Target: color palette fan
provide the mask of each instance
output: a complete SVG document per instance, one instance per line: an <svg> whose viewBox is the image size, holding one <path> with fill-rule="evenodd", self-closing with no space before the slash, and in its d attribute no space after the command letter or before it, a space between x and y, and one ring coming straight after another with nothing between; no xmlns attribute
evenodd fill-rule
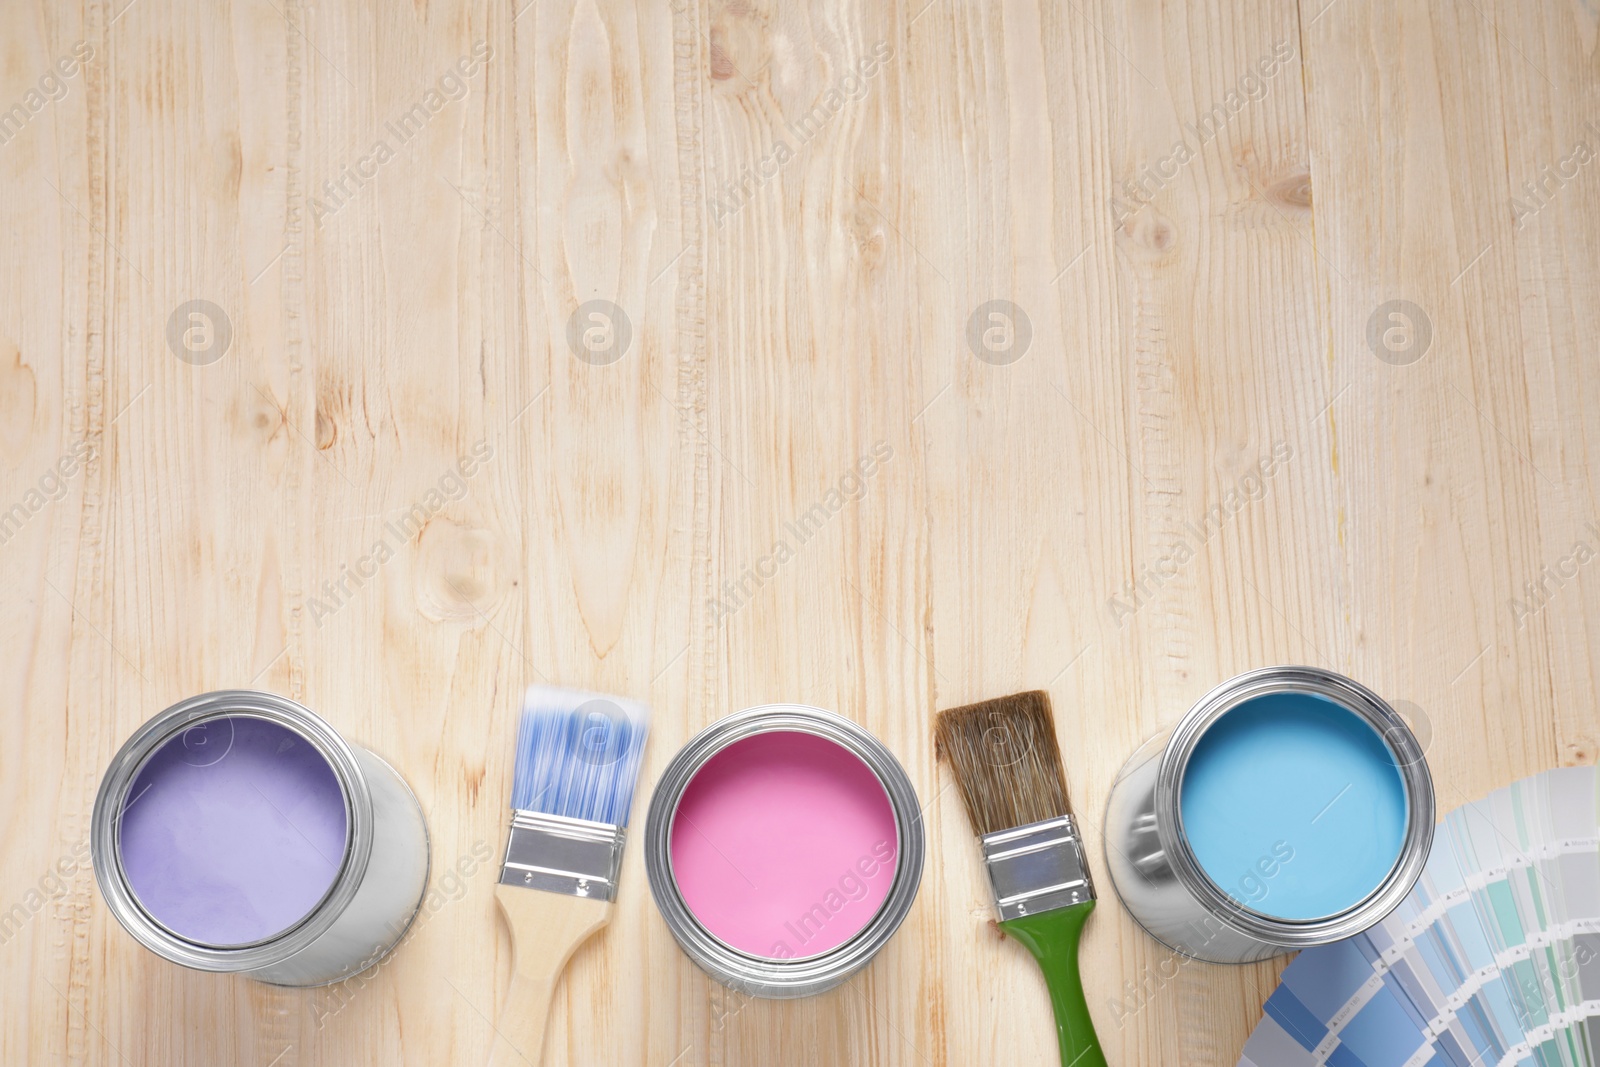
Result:
<svg viewBox="0 0 1600 1067"><path fill-rule="evenodd" d="M1284 970L1280 985L1266 1002L1264 1017L1245 1046L1239 1067L1577 1067L1600 1064L1600 788L1595 767L1573 767L1529 777L1452 812L1439 826L1423 876L1407 899L1375 928L1347 940L1305 951Z"/></svg>

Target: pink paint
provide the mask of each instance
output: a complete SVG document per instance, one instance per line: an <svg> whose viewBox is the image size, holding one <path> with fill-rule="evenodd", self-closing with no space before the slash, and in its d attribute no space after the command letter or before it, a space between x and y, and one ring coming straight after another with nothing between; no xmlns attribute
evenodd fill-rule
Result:
<svg viewBox="0 0 1600 1067"><path fill-rule="evenodd" d="M670 843L673 874L686 906L709 932L732 948L765 958L787 959L814 956L845 943L869 923L885 901L895 878L898 841L894 809L880 780L853 752L829 740L802 732L773 731L735 742L706 762L689 782L674 815Z"/></svg>
<svg viewBox="0 0 1600 1067"><path fill-rule="evenodd" d="M298 923L320 902L334 882L343 860L347 829L345 800L334 770L310 742L277 723L244 715L207 720L170 739L148 757L129 789L120 824L119 851L128 883L144 910L175 934L207 945L239 945L266 939Z"/></svg>

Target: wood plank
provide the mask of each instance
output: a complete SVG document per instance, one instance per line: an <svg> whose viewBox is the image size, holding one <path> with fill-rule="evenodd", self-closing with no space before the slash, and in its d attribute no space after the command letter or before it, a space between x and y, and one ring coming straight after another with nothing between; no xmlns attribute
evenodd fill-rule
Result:
<svg viewBox="0 0 1600 1067"><path fill-rule="evenodd" d="M287 0L118 0L0 9L0 694L0 1063L484 1063L511 965L490 889L504 833L517 695L531 680L612 690L651 701L656 715L635 821L666 761L699 727L769 700L814 703L861 721L898 753L926 806L929 857L914 912L874 965L834 992L797 1002L752 1001L719 987L679 952L653 906L635 844L612 925L576 954L553 1004L547 1064L1048 1063L1055 1054L1048 1005L1033 962L994 931L973 837L930 743L936 709L1032 686L1052 691L1074 803L1088 830L1102 902L1083 951L1091 1006L1112 1063L1233 1064L1283 961L1223 969L1174 960L1120 909L1102 860L1101 811L1125 757L1220 679L1266 662L1309 661L1350 674L1401 702L1426 732L1442 810L1546 767L1594 762L1597 588L1576 546L1600 552L1597 330L1600 326L1600 17L1584 2L1025 3L526 0L366 8ZM185 695L240 684L292 695L400 767L429 812L434 893L403 950L361 979L320 990L282 989L174 968L141 949L108 915L82 853L100 773L136 725Z"/></svg>

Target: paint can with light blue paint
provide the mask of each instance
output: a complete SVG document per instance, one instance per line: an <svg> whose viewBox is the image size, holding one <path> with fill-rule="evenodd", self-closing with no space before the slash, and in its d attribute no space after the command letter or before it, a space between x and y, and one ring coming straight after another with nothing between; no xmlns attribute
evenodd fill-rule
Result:
<svg viewBox="0 0 1600 1067"><path fill-rule="evenodd" d="M1315 667L1283 666L1259 669L1231 679L1208 693L1176 725L1141 747L1119 772L1108 801L1104 841L1107 863L1117 892L1136 920L1156 939L1183 955L1215 963L1244 963L1347 938L1376 924L1406 897L1426 863L1434 831L1435 799L1421 744L1402 717L1379 695L1349 678Z"/></svg>

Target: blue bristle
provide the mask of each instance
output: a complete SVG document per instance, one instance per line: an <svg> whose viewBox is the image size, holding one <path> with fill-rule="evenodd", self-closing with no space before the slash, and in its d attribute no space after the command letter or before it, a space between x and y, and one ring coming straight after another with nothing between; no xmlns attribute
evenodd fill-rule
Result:
<svg viewBox="0 0 1600 1067"><path fill-rule="evenodd" d="M599 693L534 686L525 695L517 745L511 808L623 826L627 824L649 726L649 707L635 701Z"/></svg>

